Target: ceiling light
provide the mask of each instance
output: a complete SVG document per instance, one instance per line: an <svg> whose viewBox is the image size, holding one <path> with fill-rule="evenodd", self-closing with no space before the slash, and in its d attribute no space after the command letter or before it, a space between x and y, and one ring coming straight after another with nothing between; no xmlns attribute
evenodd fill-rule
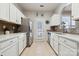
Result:
<svg viewBox="0 0 79 59"><path fill-rule="evenodd" d="M44 7L44 5L40 5L40 7Z"/></svg>

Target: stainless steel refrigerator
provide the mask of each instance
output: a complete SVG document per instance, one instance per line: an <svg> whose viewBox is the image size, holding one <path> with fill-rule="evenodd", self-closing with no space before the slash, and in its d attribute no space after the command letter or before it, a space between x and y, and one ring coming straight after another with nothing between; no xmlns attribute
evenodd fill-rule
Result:
<svg viewBox="0 0 79 59"><path fill-rule="evenodd" d="M21 23L22 24L19 28L19 31L22 32L26 32L27 34L26 33L27 39L26 37L27 41L27 47L30 47L32 45L33 41L32 28L32 24L33 26L31 19L29 18L22 18Z"/></svg>

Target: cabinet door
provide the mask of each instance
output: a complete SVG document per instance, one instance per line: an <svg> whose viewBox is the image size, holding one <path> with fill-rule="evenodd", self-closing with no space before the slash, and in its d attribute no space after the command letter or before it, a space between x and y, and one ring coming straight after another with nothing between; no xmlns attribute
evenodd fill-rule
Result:
<svg viewBox="0 0 79 59"><path fill-rule="evenodd" d="M16 23L16 7L12 4L10 4L10 21Z"/></svg>
<svg viewBox="0 0 79 59"><path fill-rule="evenodd" d="M61 43L59 45L59 55L62 56L77 56L77 50L71 48Z"/></svg>
<svg viewBox="0 0 79 59"><path fill-rule="evenodd" d="M53 41L54 39L53 44L53 48L58 55L58 36L54 34L54 38Z"/></svg>
<svg viewBox="0 0 79 59"><path fill-rule="evenodd" d="M50 38L50 44L52 47L53 49L53 41L54 43L53 36L54 38L54 33L51 33Z"/></svg>
<svg viewBox="0 0 79 59"><path fill-rule="evenodd" d="M72 15L74 20L78 18L79 18L79 3L72 3Z"/></svg>
<svg viewBox="0 0 79 59"><path fill-rule="evenodd" d="M17 8L16 16L17 24L21 24L21 16L22 18L21 13Z"/></svg>
<svg viewBox="0 0 79 59"><path fill-rule="evenodd" d="M23 50L23 38L19 38L19 56Z"/></svg>
<svg viewBox="0 0 79 59"><path fill-rule="evenodd" d="M50 38L50 44L52 47L53 49L53 38Z"/></svg>
<svg viewBox="0 0 79 59"><path fill-rule="evenodd" d="M10 47L7 49L1 52L1 56L17 56L18 54L18 48L16 47L18 47L16 43L15 45L14 45L11 47Z"/></svg>
<svg viewBox="0 0 79 59"><path fill-rule="evenodd" d="M23 48L27 47L26 46L26 35L24 34L23 40L24 38L23 43Z"/></svg>
<svg viewBox="0 0 79 59"><path fill-rule="evenodd" d="M9 21L9 3L0 3L0 16L1 20Z"/></svg>

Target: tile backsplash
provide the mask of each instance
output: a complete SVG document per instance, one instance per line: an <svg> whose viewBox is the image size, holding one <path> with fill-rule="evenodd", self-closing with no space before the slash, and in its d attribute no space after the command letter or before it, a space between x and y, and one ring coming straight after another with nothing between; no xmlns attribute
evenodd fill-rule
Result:
<svg viewBox="0 0 79 59"><path fill-rule="evenodd" d="M9 29L10 33L18 32L17 31L17 26L13 24L3 23L0 22L0 34L4 34L4 31L3 26L5 26ZM15 30L13 30L13 27L15 27Z"/></svg>

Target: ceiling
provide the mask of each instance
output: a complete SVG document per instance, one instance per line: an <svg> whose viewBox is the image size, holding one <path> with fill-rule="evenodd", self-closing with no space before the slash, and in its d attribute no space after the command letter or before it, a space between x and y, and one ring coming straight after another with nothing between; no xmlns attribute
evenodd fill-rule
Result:
<svg viewBox="0 0 79 59"><path fill-rule="evenodd" d="M72 5L70 4L64 8L64 11L71 11L71 9Z"/></svg>
<svg viewBox="0 0 79 59"><path fill-rule="evenodd" d="M18 6L24 11L53 11L61 4L59 3L17 3ZM45 7L40 7L40 5L43 5Z"/></svg>

